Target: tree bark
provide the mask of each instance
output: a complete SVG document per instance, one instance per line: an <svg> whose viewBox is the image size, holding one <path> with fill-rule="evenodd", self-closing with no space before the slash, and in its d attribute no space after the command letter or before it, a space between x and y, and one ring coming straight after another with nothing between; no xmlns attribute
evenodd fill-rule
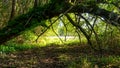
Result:
<svg viewBox="0 0 120 68"><path fill-rule="evenodd" d="M12 0L12 8L10 17L9 21L13 19L15 15L15 6L16 0Z"/></svg>
<svg viewBox="0 0 120 68"><path fill-rule="evenodd" d="M34 0L34 7L35 9L38 5L38 0Z"/></svg>

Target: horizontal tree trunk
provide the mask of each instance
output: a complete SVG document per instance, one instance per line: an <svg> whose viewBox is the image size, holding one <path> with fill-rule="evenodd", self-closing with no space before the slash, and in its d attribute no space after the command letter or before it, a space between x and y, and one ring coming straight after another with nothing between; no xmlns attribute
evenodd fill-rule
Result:
<svg viewBox="0 0 120 68"><path fill-rule="evenodd" d="M45 23L42 22L41 24L41 21L52 18L52 17L59 16L59 14L63 14L62 13L64 14L67 10L67 13L72 13L76 12L80 13L78 12L85 13L89 13L94 15L101 16L103 18L108 20L113 25L119 26L120 24L120 15L117 14L113 12L108 11L104 9L98 8L100 7L92 6L87 6L79 5L73 6L67 3L63 2L59 3L60 4L56 3L52 3L45 5L41 7L39 7L33 8L33 10L28 12L28 13L21 15L10 21L9 21L7 26L0 30L0 44L1 44L19 35L20 35L21 32L26 30L29 29L33 28L39 25L46 26ZM72 7L72 9L68 9L70 8ZM59 6L61 7L56 7Z"/></svg>

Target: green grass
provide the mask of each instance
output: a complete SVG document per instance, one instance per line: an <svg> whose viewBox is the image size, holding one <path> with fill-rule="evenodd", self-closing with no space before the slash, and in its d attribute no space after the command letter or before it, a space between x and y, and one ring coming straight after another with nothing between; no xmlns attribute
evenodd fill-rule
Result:
<svg viewBox="0 0 120 68"><path fill-rule="evenodd" d="M28 64L29 63L29 65L27 67L30 67L30 65L34 65L33 63L38 63L38 64L35 64L35 65L40 65L41 66L39 63L42 62L42 65L44 67L45 66L45 68L46 68L46 64L54 65L53 66L56 65L56 67L59 67L62 66L62 68L66 67L65 68L97 68L98 67L98 68L113 68L113 67L118 67L119 68L120 67L120 55L116 55L116 54L110 54L106 52L104 53L102 57L99 57L99 55L98 52L95 52L91 50L91 48L90 47L86 45L85 44L83 45L82 43L81 45L79 43L73 43L70 45L70 43L69 44L59 45L58 44L50 44L45 46L36 45L34 44L34 45L28 45L28 44L16 44L17 43L7 44L7 46L2 46L0 47L1 53L0 53L0 58L2 58L2 59L0 59L0 61L5 61L3 63L4 66L6 62L12 62L11 64L16 67L16 66L22 65L23 67L26 66L25 64ZM14 61L13 60L12 61L10 59L14 59ZM41 61L38 61L38 60L41 60ZM6 65L6 66L9 66L9 65ZM54 64L53 62L55 62Z"/></svg>
<svg viewBox="0 0 120 68"><path fill-rule="evenodd" d="M0 65L10 66L5 64L7 63L5 62L11 62L12 65L16 67L17 66L22 65L23 67L27 66L24 64L29 64L28 66L26 67L30 67L29 65L41 66L44 66L42 67L46 68L46 65L49 65L58 67L62 66L62 68L119 68L120 66L120 48L119 43L118 45L115 41L115 45L111 45L107 46L107 48L102 47L104 49L102 57L98 56L100 55L99 52L94 51L86 44L86 40L84 39L82 39L82 43L80 43L78 39L71 40L65 41L67 42L61 43L61 42L58 38L50 40L52 39L48 38L40 38L37 43L35 42L33 42L27 41L21 44L14 42L9 42L4 45L1 45L0 48L0 61L1 61L4 63ZM114 41L111 42L114 44ZM14 60L11 60L12 59ZM34 64L35 63L37 64ZM43 65L40 65L41 64Z"/></svg>
<svg viewBox="0 0 120 68"><path fill-rule="evenodd" d="M6 53L18 51L21 51L34 48L35 46L30 45L26 45L14 44L9 44L11 45L4 46L0 46L0 52L5 52Z"/></svg>
<svg viewBox="0 0 120 68"><path fill-rule="evenodd" d="M59 38L51 39L53 38L47 38L43 37L43 38L38 39L36 44L35 40L33 43L33 41L29 42L31 41L27 41L21 44L22 43L18 43L10 41L4 45L1 45L0 48L0 52L4 52L7 53L17 51L21 51L30 49L38 47L38 48L41 47L49 46L54 45L62 45L67 44L72 45L80 42L79 41L78 39L64 41L64 39L62 39L64 43L61 42Z"/></svg>
<svg viewBox="0 0 120 68"><path fill-rule="evenodd" d="M81 57L81 56L75 60L73 60L70 62L69 60L68 64L68 68L111 68L115 67L119 68L120 66L120 56L113 56L105 57L105 56L101 58L97 57L92 56L94 57Z"/></svg>

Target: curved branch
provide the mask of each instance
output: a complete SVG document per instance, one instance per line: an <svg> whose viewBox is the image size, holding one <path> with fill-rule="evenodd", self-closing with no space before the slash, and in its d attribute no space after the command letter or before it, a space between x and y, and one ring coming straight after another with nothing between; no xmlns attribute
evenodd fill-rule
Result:
<svg viewBox="0 0 120 68"><path fill-rule="evenodd" d="M81 5L83 6L78 5L73 8L72 12L76 12L87 13L97 16L99 16L107 20L107 22L105 22L116 26L120 26L120 14L114 13L113 11L109 11L104 9L102 9L95 5L93 6L85 6Z"/></svg>
<svg viewBox="0 0 120 68"><path fill-rule="evenodd" d="M91 47L93 49L96 51L98 50L96 49L92 46L92 41L91 43L90 37L85 31L82 27L75 23L67 13L66 15L65 15L72 25L79 29L80 29L80 30L86 38L88 42L88 43Z"/></svg>
<svg viewBox="0 0 120 68"><path fill-rule="evenodd" d="M41 7L42 6L39 6L35 8L33 8L33 10L28 12L28 13L21 15L10 21L9 21L7 26L0 30L0 44L1 44L19 35L20 35L21 32L26 30L29 29L33 28L39 25L41 25L45 27L48 27L44 24L46 23L40 23L41 21L49 19L56 16L59 16L60 14L73 13L77 12L78 14L78 12L81 13L89 13L94 15L99 16L103 18L108 20L108 24L109 23L116 26L120 26L120 15L111 11L108 11L104 9L102 9L94 5L90 5L90 4L87 6L83 5L85 4L78 5L74 5L74 6L69 3L67 3L63 0L62 1L60 0L56 0L53 4L52 2ZM29 22L27 22L28 21L29 19ZM51 6L52 4L52 8ZM27 23L26 25L26 21Z"/></svg>

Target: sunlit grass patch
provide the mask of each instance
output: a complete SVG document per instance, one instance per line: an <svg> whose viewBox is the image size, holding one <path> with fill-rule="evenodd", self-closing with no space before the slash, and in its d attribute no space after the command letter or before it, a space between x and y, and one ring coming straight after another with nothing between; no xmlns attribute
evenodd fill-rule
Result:
<svg viewBox="0 0 120 68"><path fill-rule="evenodd" d="M13 43L9 43L11 44L1 45L0 48L0 52L4 52L7 53L11 52L20 51L31 49L36 47L40 47L39 46L30 44L21 44Z"/></svg>
<svg viewBox="0 0 120 68"><path fill-rule="evenodd" d="M0 52L12 52L16 51L14 47L10 46L5 46L1 45L0 48Z"/></svg>
<svg viewBox="0 0 120 68"><path fill-rule="evenodd" d="M72 36L68 37L68 35L65 39L65 36L58 36L60 37L54 36L49 36L47 37L40 37L42 38L38 39L38 43L41 44L45 44L45 45L54 43L55 44L59 44L57 45L63 44L76 43L80 42L79 38L77 37ZM84 39L81 40L84 41Z"/></svg>
<svg viewBox="0 0 120 68"><path fill-rule="evenodd" d="M66 46L67 44L71 45L70 44L72 45L72 43L76 43L80 41L77 39L76 39L72 40L74 39L66 41L65 43L65 40L63 44L58 37L54 38L49 38L43 37L39 39L38 38L37 42L35 41L31 42L33 41L25 41L25 42L21 44L22 43L18 43L16 42L10 41L4 45L1 45L0 47L0 51L3 52L8 52L21 51L31 49L36 47L40 47L51 46L56 46L61 45ZM61 39L64 40L64 38Z"/></svg>

